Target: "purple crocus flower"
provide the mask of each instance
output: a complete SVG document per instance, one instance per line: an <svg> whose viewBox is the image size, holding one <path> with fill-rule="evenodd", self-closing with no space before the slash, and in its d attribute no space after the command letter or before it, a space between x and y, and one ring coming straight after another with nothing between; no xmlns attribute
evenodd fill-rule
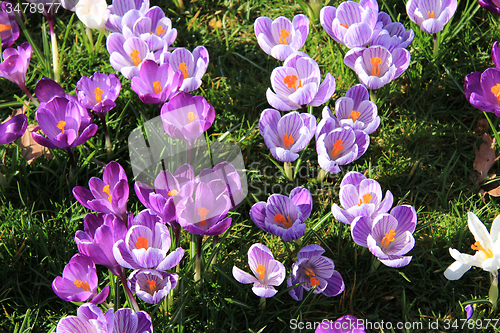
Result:
<svg viewBox="0 0 500 333"><path fill-rule="evenodd" d="M345 56L344 63L356 72L361 83L365 85L369 89L377 89L397 78L406 71L410 63L411 57L409 51L403 48L395 48L391 53L387 48L377 45L366 48L356 48L349 51Z"/></svg>
<svg viewBox="0 0 500 333"><path fill-rule="evenodd" d="M454 14L457 8L457 0L409 0L406 4L407 13L411 21L415 22L426 33L434 34L443 30L444 26L451 18Z"/></svg>
<svg viewBox="0 0 500 333"><path fill-rule="evenodd" d="M482 7L487 10L494 14L500 14L500 3L496 0L479 0L478 2L481 6Z"/></svg>
<svg viewBox="0 0 500 333"><path fill-rule="evenodd" d="M273 194L268 198L267 202L259 202L253 205L250 211L250 216L254 223L261 229L272 234L280 237L285 241L290 241L298 239L304 234L306 227L305 222L311 213L312 207L312 196L307 188L297 187L292 190L289 197L279 194Z"/></svg>
<svg viewBox="0 0 500 333"><path fill-rule="evenodd" d="M346 315L341 317L340 317L335 321L329 321L323 320L320 325L316 328L315 333L365 333L365 329L364 325L363 320L359 320L355 317L351 315Z"/></svg>
<svg viewBox="0 0 500 333"><path fill-rule="evenodd" d="M287 280L287 288L300 283L304 283L288 291L290 296L297 301L301 301L303 297L303 290L309 291L315 285L314 294L321 293L328 297L336 296L343 292L345 287L343 280L339 272L334 269L334 262L329 258L322 256L325 251L321 246L313 244L306 246L299 251L298 255L298 259L292 266L291 276Z"/></svg>
<svg viewBox="0 0 500 333"><path fill-rule="evenodd" d="M126 209L126 206L129 195L129 189L127 177L123 168L117 162L113 161L106 166L103 175L103 179L92 177L89 181L89 190L80 186L76 186L73 190L73 194L78 201L86 208L98 212L108 214L113 214L124 222L128 221Z"/></svg>
<svg viewBox="0 0 500 333"><path fill-rule="evenodd" d="M278 286L282 284L286 276L286 271L284 265L280 262L274 259L272 252L264 245L260 243L257 243L252 245L248 251L248 263L253 275L249 274L235 266L233 266L233 277L239 282L245 284L253 283L253 286L252 290L257 296L267 298L273 297L278 291L272 286Z"/></svg>
<svg viewBox="0 0 500 333"><path fill-rule="evenodd" d="M215 112L213 106L207 102L205 98L201 96L193 96L188 93L183 92L179 92L161 107L161 116L164 128L168 135L174 138L186 141L189 146L193 146L197 140L212 124L215 118Z"/></svg>
<svg viewBox="0 0 500 333"><path fill-rule="evenodd" d="M316 131L316 119L313 115L306 113L291 112L282 117L279 111L272 109L266 109L261 114L259 125L259 129L267 146L270 150L274 158L282 162L292 162L299 158L299 152L307 146L310 140L314 135Z"/></svg>
<svg viewBox="0 0 500 333"><path fill-rule="evenodd" d="M121 88L121 84L117 75L113 73L107 75L96 71L90 78L85 76L82 77L77 83L76 90L80 104L86 108L95 111L100 118L103 118L107 112L116 106L115 101L119 95Z"/></svg>
<svg viewBox="0 0 500 333"><path fill-rule="evenodd" d="M16 18L14 14L14 9L17 4L18 3L14 4L10 1L3 1L0 5L0 35L1 47L4 49L13 45L18 38L20 33L19 26L17 22Z"/></svg>
<svg viewBox="0 0 500 333"><path fill-rule="evenodd" d="M465 306L464 309L466 313L466 320L469 320L472 316L474 314L474 310L471 304L469 304Z"/></svg>
<svg viewBox="0 0 500 333"><path fill-rule="evenodd" d="M302 14L294 16L292 23L288 18L282 16L273 20L265 16L256 18L254 25L255 33L259 44L264 52L279 60L284 61L287 57L296 52L303 46L308 36L310 23L308 17Z"/></svg>
<svg viewBox="0 0 500 333"><path fill-rule="evenodd" d="M32 53L32 46L27 42L25 42L16 48L8 48L3 51L3 61L0 65L0 76L17 84L21 89L24 92L31 98L31 95L26 88L25 84L26 78L26 73L31 59ZM2 39L3 42L3 36Z"/></svg>
<svg viewBox="0 0 500 333"><path fill-rule="evenodd" d="M131 224L132 214L129 215L129 220L127 225L122 221L111 214L100 214L96 215L89 212L84 219L84 230L77 231L75 235L75 239L79 252L89 257L96 264L106 266L114 275L122 277L124 273L122 268L116 261L113 254L113 246L116 241L125 239L128 223Z"/></svg>
<svg viewBox="0 0 500 333"><path fill-rule="evenodd" d="M372 220L370 217L364 216L356 217L351 224L351 232L354 242L361 246L369 248L370 252L378 258L381 262L387 266L396 268L405 266L409 264L412 258L411 256L403 256L407 253L414 247L415 241L412 235L415 230L417 222L417 215L415 210L412 206L406 205L394 207L389 214L385 213L379 215Z"/></svg>
<svg viewBox="0 0 500 333"><path fill-rule="evenodd" d="M335 78L328 72L324 80L320 85L321 76L319 67L315 60L304 53L300 52L289 56L285 61L283 66L275 68L271 75L271 83L272 87L275 92L268 88L266 95L269 104L274 108L283 111L297 110L305 106L319 106L331 98L335 90Z"/></svg>
<svg viewBox="0 0 500 333"><path fill-rule="evenodd" d="M79 302L83 302L93 297L91 303L96 304L102 303L107 298L109 291L109 286L105 287L99 294L97 293L98 279L94 262L89 258L81 254L75 254L64 268L62 276L58 276L53 280L52 287L53 291L62 299L66 301Z"/></svg>
<svg viewBox="0 0 500 333"><path fill-rule="evenodd" d="M181 70L184 79L180 90L186 92L190 92L199 88L202 82L201 80L207 69L209 61L209 54L207 49L203 46L199 46L194 49L192 53L188 50L181 47L177 48L171 52L164 52L160 54L158 60L160 64L167 63L171 65L174 70Z"/></svg>
<svg viewBox="0 0 500 333"><path fill-rule="evenodd" d="M123 267L136 270L141 269L155 269L161 271L167 270L177 265L184 255L184 250L179 247L171 253L167 255L170 250L171 240L167 226L161 222L157 216L151 214L147 209L135 216L133 224L128 231L124 240L117 241L113 246L113 251L116 261Z"/></svg>
<svg viewBox="0 0 500 333"><path fill-rule="evenodd" d="M138 10L140 14L144 15L149 9L150 4L150 0L114 0L111 5L108 6L108 19L105 25L106 29L112 32L122 32L122 19L124 15L128 12L132 10Z"/></svg>
<svg viewBox="0 0 500 333"><path fill-rule="evenodd" d="M332 206L332 213L335 218L342 223L349 224L358 216L366 216L373 219L380 214L388 212L392 206L393 202L393 196L391 192L387 191L384 199L382 201L382 192L380 184L376 180L368 179L362 174L358 172L352 171L345 175L340 185L340 190L339 197L342 208L340 208L335 202Z"/></svg>
<svg viewBox="0 0 500 333"><path fill-rule="evenodd" d="M158 65L154 60L145 60L141 66L139 73L139 77L132 78L131 85L132 90L136 92L143 103L160 105L167 101L178 91L182 84L183 78L181 71L175 72L169 64Z"/></svg>
<svg viewBox="0 0 500 333"><path fill-rule="evenodd" d="M344 127L336 128L329 132L320 134L317 138L316 147L318 155L318 160L321 168L330 173L339 173L341 170L339 165L346 165L357 159L367 151L370 142L369 135L360 130L353 130L351 127L345 126Z"/></svg>
<svg viewBox="0 0 500 333"><path fill-rule="evenodd" d="M378 16L378 23L382 23L382 28L378 30L371 40L370 45L380 45L385 47L391 52L396 48L407 48L414 38L414 32L412 29L406 30L402 23L396 22L392 22L391 18L388 14L384 12L380 12Z"/></svg>
<svg viewBox="0 0 500 333"><path fill-rule="evenodd" d="M16 140L22 136L26 130L28 123L27 117L23 114L19 114L4 122L0 124L0 145L10 143Z"/></svg>
<svg viewBox="0 0 500 333"><path fill-rule="evenodd" d="M246 194L242 186L241 178L239 174L234 165L226 161L224 161L219 163L212 169L226 185L226 189L228 193L229 197L231 201L232 209L235 209L243 200Z"/></svg>
<svg viewBox="0 0 500 333"><path fill-rule="evenodd" d="M340 4L338 8L331 6L326 6L321 9L320 14L320 21L322 26L328 34L331 37L336 41L350 48L366 46L370 41L377 27L378 11L378 5L376 0L361 0L359 3L354 1L345 1Z"/></svg>
<svg viewBox="0 0 500 333"><path fill-rule="evenodd" d="M128 285L131 291L135 294L142 300L150 304L158 304L162 299L168 295L168 293L176 287L178 280L178 275L155 270L135 270L130 276L128 280Z"/></svg>
<svg viewBox="0 0 500 333"><path fill-rule="evenodd" d="M139 69L144 60L149 59L154 59L154 54L149 49L148 45L141 38L135 37L127 39L120 33L111 33L107 39L107 48L110 55L110 63L114 69L122 73L122 75L128 79L132 79L132 78L140 75Z"/></svg>

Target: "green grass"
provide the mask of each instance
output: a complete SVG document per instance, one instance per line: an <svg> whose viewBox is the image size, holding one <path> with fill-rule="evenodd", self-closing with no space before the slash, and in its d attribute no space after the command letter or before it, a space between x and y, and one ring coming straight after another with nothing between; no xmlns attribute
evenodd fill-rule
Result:
<svg viewBox="0 0 500 333"><path fill-rule="evenodd" d="M214 250L210 239L204 242L204 274L198 288L192 278L194 263L187 254L182 261L179 288L169 314L164 313L163 303L153 306L140 302L140 307L152 315L156 332L196 332L290 332L290 319L315 322L348 314L370 321L422 322L424 329L409 329L404 332L432 332L428 325L438 320L443 331L445 319L465 319L461 304L467 301L487 298L490 283L488 273L474 267L458 281L447 281L442 273L453 261L447 249L452 247L468 253L474 240L467 227L467 211L475 212L488 227L500 211L497 198L480 199L473 168L475 149L481 142L481 135L473 130L484 114L470 106L462 91L464 76L473 71L482 71L492 65L490 50L499 33L498 19L472 1L461 0L456 15L440 35L440 53L436 60L432 54L432 38L407 19L403 2L379 1L380 8L416 32L410 48L412 59L409 70L398 79L377 91L381 127L371 136L371 144L366 154L339 174L330 176L322 187L313 181L318 167L313 141L302 157L302 170L293 184L282 176L256 127L261 112L269 106L265 97L271 71L281 63L268 56L259 48L253 30L253 22L259 15L291 17L302 10L294 1L199 1L186 2L183 12L167 1L151 3L164 9L179 33L174 46L195 47L203 44L210 52L210 63L201 88L196 93L204 96L216 109L216 121L208 131L209 139L236 142L241 146L248 171L249 197L232 215L233 224ZM52 149L53 159L38 158L29 166L15 143L0 147L0 173L4 175L0 192L0 332L47 332L53 330L62 316L76 313L77 306L60 300L51 289L52 280L62 273L64 266L77 251L73 238L75 231L83 229L83 217L87 212L73 197L71 191L75 185L86 186L91 176L101 177L103 164L117 160L132 179L127 142L128 135L145 121L158 115L156 107L142 104L130 87L130 81L120 76L123 89L108 122L114 153L108 159L102 131L75 152L78 167L73 178L69 176L68 155ZM411 264L399 270L381 266L371 274L372 255L352 242L349 228L329 216L331 204L337 203L340 180L350 169L364 172L394 194L396 204L411 204L418 210L418 222ZM264 312L259 309L259 298L252 293L251 286L239 284L231 275L233 265L248 270L246 250L255 242L265 243L289 270L301 246L318 243L334 261L345 282L345 293L332 298L311 294L298 303L287 294L286 284L281 285L276 296L268 300ZM266 200L273 191L289 190L297 185L308 186L314 194L314 206L302 244L292 242L286 246L276 237L262 232L250 220L248 212L253 202ZM56 18L62 69L62 87L72 92L79 78L97 71L113 73L104 41L98 50L90 57L78 19L69 12L62 12ZM357 81L356 75L344 65L342 53L347 51L330 38L318 23L312 27L304 50L317 61L323 73L331 72L337 80L337 91L329 106ZM41 77L50 75L50 48L44 47L44 39L49 40L47 23L36 13L25 22L32 38L40 50L40 56L34 54L30 67L27 85L31 92ZM26 99L14 83L0 80L0 120L12 113L10 104ZM476 318L497 318L499 313L491 313L489 303L477 303ZM136 214L143 208L132 189L128 208ZM31 124L35 122L35 106L30 105L26 111ZM105 271L99 271L102 287L108 282ZM211 28L209 22L213 19L221 21L221 28ZM182 247L187 250L189 237L184 231ZM314 116L321 118L321 108L314 108ZM498 118L489 117L498 129ZM213 255L216 264L209 264Z"/></svg>

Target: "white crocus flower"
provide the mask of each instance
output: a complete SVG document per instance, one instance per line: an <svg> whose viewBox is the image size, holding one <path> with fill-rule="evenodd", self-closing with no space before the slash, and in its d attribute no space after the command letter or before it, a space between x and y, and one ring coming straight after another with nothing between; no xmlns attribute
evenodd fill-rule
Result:
<svg viewBox="0 0 500 333"><path fill-rule="evenodd" d="M476 251L475 255L463 254L457 250L450 248L450 254L456 261L448 267L444 274L447 279L452 280L457 280L473 266L479 267L491 273L495 278L500 267L500 216L497 216L493 222L489 233L484 225L473 212L468 212L468 226L476 241L470 248Z"/></svg>
<svg viewBox="0 0 500 333"><path fill-rule="evenodd" d="M106 0L80 0L77 4L75 8L75 12L79 19L84 23L87 28L100 30L104 31L107 18L107 5Z"/></svg>

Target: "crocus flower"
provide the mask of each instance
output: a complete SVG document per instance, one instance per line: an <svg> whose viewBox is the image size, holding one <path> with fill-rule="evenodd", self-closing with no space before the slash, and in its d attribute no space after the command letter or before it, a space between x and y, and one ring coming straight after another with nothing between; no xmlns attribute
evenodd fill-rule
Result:
<svg viewBox="0 0 500 333"><path fill-rule="evenodd" d="M303 290L309 291L314 286L316 286L313 293L317 294L321 293L328 297L332 297L338 295L344 291L345 286L342 278L339 272L334 269L334 262L329 258L322 256L325 251L321 246L313 244L306 246L299 251L298 255L298 259L292 266L291 276L287 280L287 288L300 283L304 283L288 291L290 296L297 301L301 301L303 297Z"/></svg>
<svg viewBox="0 0 500 333"><path fill-rule="evenodd" d="M155 269L161 271L167 270L177 265L184 255L184 250L179 247L171 253L167 255L170 250L171 240L167 226L161 222L157 216L151 214L147 209L135 216L133 224L129 229L124 240L120 240L113 245L113 251L116 261L123 267L136 270L141 269Z"/></svg>
<svg viewBox="0 0 500 333"><path fill-rule="evenodd" d="M108 6L108 19L105 24L106 29L112 32L122 32L122 19L124 15L128 12L132 10L137 10L143 15L149 10L150 2L149 0L114 0L111 5Z"/></svg>
<svg viewBox="0 0 500 333"><path fill-rule="evenodd" d="M378 16L378 22L382 24L382 28L378 30L371 40L370 45L380 45L385 47L391 52L396 48L407 48L414 38L414 32L412 29L406 30L402 23L396 22L392 22L392 20L388 14L384 12L380 12Z"/></svg>
<svg viewBox="0 0 500 333"><path fill-rule="evenodd" d="M350 127L344 126L322 134L317 137L316 148L318 155L318 161L322 169L331 173L339 173L341 170L339 166L348 164L359 158L368 148L370 142L368 134L360 130L354 130Z"/></svg>
<svg viewBox="0 0 500 333"><path fill-rule="evenodd" d="M232 207L234 209L241 203L247 194L247 190L243 188L241 179L240 175L232 163L225 161L219 163L213 168L213 172L217 173L220 179L225 183L229 198L230 198Z"/></svg>
<svg viewBox="0 0 500 333"><path fill-rule="evenodd" d="M76 5L75 12L80 21L84 23L87 28L103 31L105 30L105 24L107 20L107 5L106 0L79 0Z"/></svg>
<svg viewBox="0 0 500 333"><path fill-rule="evenodd" d="M411 256L403 256L407 253L414 247L415 241L412 235L415 230L417 219L417 215L414 208L408 205L394 207L389 214L385 213L379 215L372 220L370 217L364 216L356 217L351 224L351 232L354 242L361 246L369 248L370 252L378 258L381 262L387 266L396 268L405 266L409 264L412 258Z"/></svg>
<svg viewBox="0 0 500 333"><path fill-rule="evenodd" d="M184 79L180 90L186 92L190 92L199 88L202 82L201 79L205 73L209 62L209 54L207 49L203 46L199 46L194 49L192 53L187 49L180 47L175 49L171 52L164 52L160 55L159 64L167 63L171 65L174 70L181 70Z"/></svg>
<svg viewBox="0 0 500 333"><path fill-rule="evenodd" d="M0 124L0 145L10 143L16 140L22 136L26 130L28 123L27 117L23 114L19 114L4 122Z"/></svg>
<svg viewBox="0 0 500 333"><path fill-rule="evenodd" d="M365 328L363 322L363 320L359 320L355 317L351 315L346 315L341 317L334 321L323 320L320 325L316 328L315 333L365 333Z"/></svg>
<svg viewBox="0 0 500 333"><path fill-rule="evenodd" d="M263 137L267 147L269 148L274 158L282 162L292 162L299 158L299 152L307 146L310 140L314 136L316 129L316 119L313 115L306 113L291 112L282 117L279 111L272 109L266 109L261 114L259 125L260 132Z"/></svg>
<svg viewBox="0 0 500 333"><path fill-rule="evenodd" d="M131 79L134 77L139 76L139 68L145 59L154 59L154 55L149 49L148 45L141 38L135 37L127 39L120 33L112 33L107 37L107 41L106 43L108 51L110 55L110 63L114 69L121 72L124 77Z"/></svg>
<svg viewBox="0 0 500 333"><path fill-rule="evenodd" d="M266 95L269 104L274 108L283 111L297 110L305 106L319 106L331 98L335 90L335 78L328 72L324 80L320 85L321 76L319 67L315 60L303 53L297 53L288 57L285 61L283 66L275 68L271 75L271 83L272 87L275 92L268 88Z"/></svg>
<svg viewBox="0 0 500 333"><path fill-rule="evenodd" d="M3 1L0 5L0 35L1 47L4 49L10 46L15 43L19 36L19 26L16 19L15 15L13 15L14 9L17 4L18 3L14 4L10 1Z"/></svg>
<svg viewBox="0 0 500 333"><path fill-rule="evenodd" d="M354 1L345 1L340 4L338 8L331 6L326 6L321 9L320 14L320 21L322 26L328 34L331 37L336 41L350 48L366 46L370 41L377 26L378 12L378 5L376 0L363 0L358 3Z"/></svg>
<svg viewBox="0 0 500 333"><path fill-rule="evenodd" d="M91 303L96 304L102 303L107 298L109 291L109 286L105 287L98 295L97 291L98 279L94 262L89 258L81 254L75 254L70 260L63 270L63 275L57 277L53 280L52 287L53 291L62 299L66 301L79 302L83 302L93 297Z"/></svg>
<svg viewBox="0 0 500 333"><path fill-rule="evenodd" d="M500 4L498 1L492 0L479 0L478 2L481 6L482 7L487 10L494 14L500 14Z"/></svg>
<svg viewBox="0 0 500 333"><path fill-rule="evenodd" d="M474 312L473 308L471 304L467 304L469 305L466 305L464 309L466 313L466 320L469 320L472 316L474 313Z"/></svg>
<svg viewBox="0 0 500 333"><path fill-rule="evenodd" d="M184 78L180 70L175 72L169 64L158 65L154 60L145 60L139 72L139 77L134 77L131 82L131 88L136 92L143 103L160 105L168 100L178 91L182 84Z"/></svg>
<svg viewBox="0 0 500 333"><path fill-rule="evenodd" d="M253 221L260 229L280 237L285 241L291 241L300 238L304 233L306 228L305 221L310 215L312 208L312 197L308 189L297 187L292 190L289 197L279 194L273 194L268 198L267 202L259 202L253 205L250 211L250 216Z"/></svg>
<svg viewBox="0 0 500 333"><path fill-rule="evenodd" d="M274 20L264 16L256 18L254 25L255 33L258 43L264 52L279 60L284 61L287 57L296 52L303 46L308 36L309 30L309 18L302 14L294 16L292 23L288 18L281 16Z"/></svg>
<svg viewBox="0 0 500 333"><path fill-rule="evenodd" d="M403 48L396 48L391 52L386 48L379 45L363 48L356 48L349 51L345 56L344 63L356 72L361 83L365 85L369 89L377 89L397 78L406 71L410 63L411 57L409 51Z"/></svg>
<svg viewBox="0 0 500 333"><path fill-rule="evenodd" d="M168 295L168 293L176 287L178 280L178 275L174 273L170 274L165 272L154 270L135 270L130 276L128 280L128 284L131 291L135 294L142 300L150 304L158 304L162 299Z"/></svg>
<svg viewBox="0 0 500 333"><path fill-rule="evenodd" d="M90 78L85 76L82 77L77 83L76 90L80 104L86 108L95 111L100 118L103 118L107 112L116 106L115 101L118 97L121 89L121 84L117 75L113 73L107 75L96 71Z"/></svg>
<svg viewBox="0 0 500 333"><path fill-rule="evenodd" d="M444 26L451 18L454 14L457 8L457 0L409 0L406 4L407 13L411 21L415 22L426 33L434 34L443 30Z"/></svg>
<svg viewBox="0 0 500 333"><path fill-rule="evenodd" d="M23 92L27 93L28 96L31 96L25 86L27 69L28 69L32 54L32 46L27 42L25 42L16 49L12 48L5 49L3 52L3 61L0 65L0 76L15 83L20 87Z"/></svg>
<svg viewBox="0 0 500 333"><path fill-rule="evenodd" d="M257 243L252 245L248 251L248 263L253 275L249 274L235 266L233 266L233 277L239 282L245 284L253 283L253 287L252 290L257 296L267 298L273 297L278 291L272 286L278 286L282 284L286 276L286 271L284 265L280 262L274 259L272 252L264 245L260 243Z"/></svg>
<svg viewBox="0 0 500 333"><path fill-rule="evenodd" d="M73 190L73 194L78 201L85 207L94 211L107 214L113 214L125 222L128 220L126 212L126 206L129 195L129 189L127 177L123 168L117 162L113 161L106 166L103 175L103 179L92 177L89 181L89 190L80 186L76 186Z"/></svg>
<svg viewBox="0 0 500 333"><path fill-rule="evenodd" d="M161 115L164 128L168 135L174 138L186 141L191 146L195 144L197 140L212 124L215 118L215 112L213 106L207 102L205 98L201 96L193 96L188 93L183 92L179 92L161 107Z"/></svg>
<svg viewBox="0 0 500 333"><path fill-rule="evenodd" d="M335 202L332 206L332 213L335 218L342 223L349 224L358 216L366 216L373 219L380 214L388 212L392 206L393 202L393 196L391 192L387 191L384 199L382 201L382 192L381 187L377 181L372 179L368 179L362 174L358 172L352 171L345 175L340 185L340 190L339 197L342 208L340 208Z"/></svg>
<svg viewBox="0 0 500 333"><path fill-rule="evenodd" d="M500 216L496 217L493 222L489 233L485 226L474 213L468 211L468 226L475 239L475 243L471 245L471 249L476 251L475 255L463 254L455 249L449 248L450 254L456 261L448 267L444 273L445 277L450 280L457 280L473 266L479 267L486 271L490 272L495 276L500 266Z"/></svg>

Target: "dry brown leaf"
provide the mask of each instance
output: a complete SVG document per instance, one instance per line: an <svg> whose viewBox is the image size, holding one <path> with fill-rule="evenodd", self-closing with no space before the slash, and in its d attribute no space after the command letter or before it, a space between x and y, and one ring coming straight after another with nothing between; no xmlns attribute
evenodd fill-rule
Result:
<svg viewBox="0 0 500 333"><path fill-rule="evenodd" d="M52 156L49 150L45 147L40 145L34 141L31 134L33 130L36 126L32 124L28 125L28 126L26 131L21 138L20 142L20 146L22 149L21 153L27 160L28 164L30 164L36 159L44 154L47 159L52 159Z"/></svg>
<svg viewBox="0 0 500 333"><path fill-rule="evenodd" d="M477 122L473 132L476 133L482 133L486 132L489 128L489 125L488 120L483 118L484 119L481 119Z"/></svg>
<svg viewBox="0 0 500 333"><path fill-rule="evenodd" d="M480 145L479 149L476 149L475 159L473 165L474 169L479 172L479 177L478 182L488 178L488 173L490 169L494 164L499 157L496 157L494 147L495 140L490 137L487 133L484 133L482 138L484 142Z"/></svg>
<svg viewBox="0 0 500 333"><path fill-rule="evenodd" d="M209 27L213 29L217 29L222 27L222 23L221 20L215 19L217 18L212 18L209 22Z"/></svg>

